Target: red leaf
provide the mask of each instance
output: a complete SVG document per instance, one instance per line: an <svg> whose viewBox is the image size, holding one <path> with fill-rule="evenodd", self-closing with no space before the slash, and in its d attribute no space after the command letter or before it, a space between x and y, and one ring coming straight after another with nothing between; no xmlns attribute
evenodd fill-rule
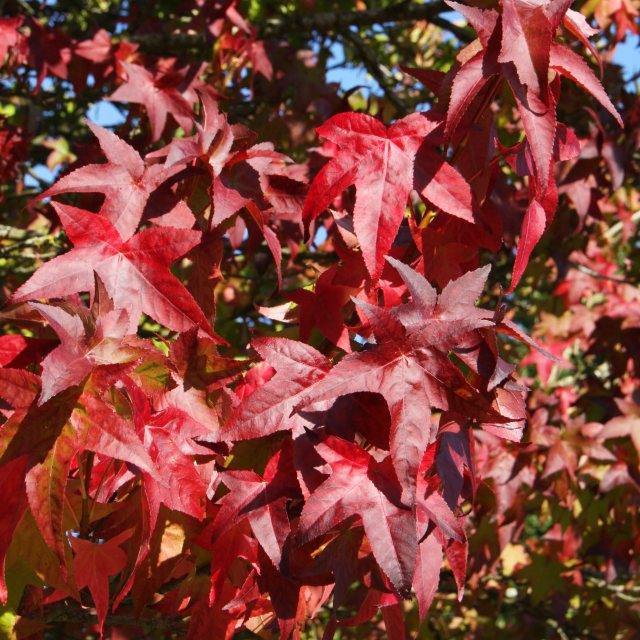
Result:
<svg viewBox="0 0 640 640"><path fill-rule="evenodd" d="M4 18L0 19L0 64L4 63L8 52L19 42L21 35L18 29L22 25L24 18L21 16L17 16L12 18Z"/></svg>
<svg viewBox="0 0 640 640"><path fill-rule="evenodd" d="M157 165L147 168L136 150L110 131L88 121L87 123L98 140L100 146L108 161L104 164L92 164L84 166L63 177L38 197L40 199L65 193L103 193L106 197L99 213L111 222L124 242L128 240L136 231L150 194L166 177L164 169Z"/></svg>
<svg viewBox="0 0 640 640"><path fill-rule="evenodd" d="M220 537L244 518L248 519L255 537L276 568L280 567L284 543L291 532L286 507L286 499L299 497L300 491L296 480L289 447L277 453L268 463L262 478L252 471L226 471L222 477L222 481L231 491L221 500L221 508L212 524L211 532L215 539Z"/></svg>
<svg viewBox="0 0 640 640"><path fill-rule="evenodd" d="M183 75L179 72L159 73L155 76L145 68L139 65L122 62L122 66L127 73L127 80L108 99L114 101L144 104L151 126L153 141L158 140L162 135L169 114L171 114L178 124L187 132L191 131L193 111L191 105L177 88L185 81Z"/></svg>
<svg viewBox="0 0 640 640"><path fill-rule="evenodd" d="M492 68L487 69L487 62L485 58L485 52L481 51L463 65L453 79L451 93L447 112L445 132L449 138L455 132L472 101L486 85L491 76L498 73L497 64Z"/></svg>
<svg viewBox="0 0 640 640"><path fill-rule="evenodd" d="M47 545L56 552L64 574L66 570L65 548L66 544L66 533L63 527L63 515L65 507L65 495L70 466L78 450L76 435L72 427L67 423L43 462L32 467L26 474L26 489L29 506L40 531Z"/></svg>
<svg viewBox="0 0 640 640"><path fill-rule="evenodd" d="M378 280L384 265L384 258L392 244L405 211L407 198L413 185L413 164L415 155L424 138L437 127L437 123L418 113L406 117L396 122L388 129L376 119L365 114L347 113L334 116L317 129L317 134L336 144L338 148L336 156L325 165L313 181L306 199L303 218L310 221L317 217L339 195L350 185L356 185L356 201L354 209L354 226L369 273L374 280Z"/></svg>
<svg viewBox="0 0 640 640"><path fill-rule="evenodd" d="M455 540L462 541L465 537L464 530L459 518L456 517L447 503L438 492L432 492L425 496L418 492L419 499L416 501L417 509L423 511L430 521L447 537ZM420 535L421 539L426 533L426 530Z"/></svg>
<svg viewBox="0 0 640 640"><path fill-rule="evenodd" d="M306 502L300 518L298 533L302 543L315 539L355 514L361 517L374 557L394 586L403 595L407 595L411 587L417 546L414 521L410 510L400 506L400 489L389 456L379 463L358 446L331 436L316 446L317 451L331 466L332 473L309 498Z"/></svg>
<svg viewBox="0 0 640 640"><path fill-rule="evenodd" d="M228 124L226 116L219 112L217 103L208 92L203 92L200 96L202 106L203 122L195 124L196 132L194 136L183 138L174 138L170 144L157 151L147 155L147 159L166 156L166 167L189 165L193 160L201 159L209 165L211 173L215 176L219 175L232 154L232 149L235 140L234 127Z"/></svg>
<svg viewBox="0 0 640 640"><path fill-rule="evenodd" d="M443 497L451 510L455 509L463 487L465 469L470 473L473 488L475 485L475 475L472 452L471 451L472 441L469 436L469 430L465 423L464 419L453 414L443 413L440 419L436 464L444 489Z"/></svg>
<svg viewBox="0 0 640 640"><path fill-rule="evenodd" d="M593 73L584 59L566 47L554 43L551 47L550 67L562 74L570 78L590 93L595 98L611 113L621 127L625 126L620 115L608 96L600 82Z"/></svg>
<svg viewBox="0 0 640 640"><path fill-rule="evenodd" d="M403 609L400 603L382 607L381 610L386 632L389 638L401 638L406 637L406 631L404 621Z"/></svg>
<svg viewBox="0 0 640 640"><path fill-rule="evenodd" d="M486 279L487 269L472 272L449 284L437 300L435 291L424 278L402 263L390 258L389 262L399 271L413 297L413 302L387 310L359 303L369 317L377 343L362 351L348 355L335 366L324 379L316 384L313 391L301 405L320 408L341 395L363 391L381 394L386 400L391 418L390 441L391 457L402 488L404 504L413 505L417 470L431 436L430 416L432 408L447 409L451 406L473 400L482 405L482 400L448 358L449 351L460 344L470 331L492 325L485 312L475 308L474 304Z"/></svg>
<svg viewBox="0 0 640 640"><path fill-rule="evenodd" d="M59 307L34 303L30 303L49 323L59 336L61 344L44 358L41 364L42 370L42 390L38 403L42 404L61 391L78 384L98 366L110 364L124 363L134 361L144 353L139 344L135 346L124 339L129 327L128 312L124 309L108 312L96 319L93 335L88 336L80 315L72 315Z"/></svg>
<svg viewBox="0 0 640 640"><path fill-rule="evenodd" d="M20 354L28 348L27 338L19 334L14 335L8 335L0 336L0 366L3 367L9 366Z"/></svg>
<svg viewBox="0 0 640 640"><path fill-rule="evenodd" d="M2 367L0 370L0 398L9 404L15 410L21 413L26 411L38 394L40 386L40 381L37 375L25 370Z"/></svg>
<svg viewBox="0 0 640 640"><path fill-rule="evenodd" d="M149 499L152 527L155 523L160 504L164 504L170 509L182 512L201 520L205 514L206 486L195 465L193 459L181 450L180 437L171 433L170 429L159 425L147 425L145 429L145 446L156 468L163 470L161 479L145 473L145 490Z"/></svg>
<svg viewBox="0 0 640 640"><path fill-rule="evenodd" d="M23 285L16 291L11 299L14 303L30 299L60 297L81 291L94 292L94 270L103 282L115 308L127 310L130 319L128 332L134 333L142 311L174 331L186 331L195 325L214 336L206 318L184 286L169 272L169 265L199 243L200 233L192 230L169 228L148 228L124 242L110 221L105 218L71 206L54 203L55 208L74 247L69 252L46 263Z"/></svg>
<svg viewBox="0 0 640 640"><path fill-rule="evenodd" d="M0 467L0 485L3 491L3 499L0 503L0 603L6 604L8 595L5 577L5 560L12 541L14 532L20 521L27 507L27 503L25 491L24 476L26 468L27 455L18 458Z"/></svg>
<svg viewBox="0 0 640 640"><path fill-rule="evenodd" d="M515 261L511 284L508 293L512 292L519 282L527 266L531 252L542 236L546 226L546 214L543 208L536 200L532 200L528 207L523 220L521 233Z"/></svg>
<svg viewBox="0 0 640 640"><path fill-rule="evenodd" d="M598 62L600 70L601 77L603 73L603 64L596 47L587 39L599 33L599 29L592 28L582 14L577 11L569 9L565 15L563 21L564 26L588 49Z"/></svg>
<svg viewBox="0 0 640 640"><path fill-rule="evenodd" d="M548 81L547 74L549 63L549 51L552 38L559 21L554 15L559 9L563 15L571 4L571 0L555 0L544 5L531 3L520 0L502 0L502 38L501 49L498 61L502 63L512 62L515 66L520 82L541 97L545 96Z"/></svg>
<svg viewBox="0 0 640 640"><path fill-rule="evenodd" d="M120 416L102 400L90 393L84 393L80 400L80 410L74 412L71 417L71 421L77 433L78 442L81 447L105 456L131 463L154 477L157 481L163 481L150 456L134 429L125 419Z"/></svg>
<svg viewBox="0 0 640 640"><path fill-rule="evenodd" d="M321 354L311 347L295 341L282 338L265 338L252 341L252 346L266 361L276 369L276 375L242 402L225 426L222 437L225 439L238 440L261 437L278 431L292 428L291 414L295 406L299 404L310 388L326 375L330 367L328 360Z"/></svg>
<svg viewBox="0 0 640 640"><path fill-rule="evenodd" d="M328 339L346 352L351 352L348 329L345 324L342 310L350 301L350 296L356 293L358 289L332 283L337 271L337 267L331 267L322 273L316 282L313 292L306 289L297 289L286 296L299 306L300 320L300 338L305 342L309 340L313 328L315 327Z"/></svg>
<svg viewBox="0 0 640 640"><path fill-rule="evenodd" d="M423 145L419 150L415 159L415 166L414 187L420 193L421 197L445 212L468 222L474 223L472 194L470 186L464 178L455 169L427 147Z"/></svg>
<svg viewBox="0 0 640 640"><path fill-rule="evenodd" d="M433 533L421 541L418 548L415 573L413 579L413 587L415 591L418 604L420 620L424 620L434 598L439 582L440 571L443 560L442 545Z"/></svg>
<svg viewBox="0 0 640 640"><path fill-rule="evenodd" d="M551 93L548 93L546 102L522 84L507 69L507 74L520 114L535 167L535 176L539 193L545 193L549 184L557 126L554 99Z"/></svg>
<svg viewBox="0 0 640 640"><path fill-rule="evenodd" d="M120 573L125 566L128 558L119 545L132 535L132 531L126 531L102 543L97 543L74 537L69 538L74 552L74 569L75 577L78 588L88 587L94 602L98 619L99 632L101 633L108 610L109 598L109 578Z"/></svg>
<svg viewBox="0 0 640 640"><path fill-rule="evenodd" d="M445 0L446 4L454 10L464 16L476 32L483 48L487 48L489 40L495 29L498 19L498 12L494 9L481 9L473 6L469 6L450 0Z"/></svg>

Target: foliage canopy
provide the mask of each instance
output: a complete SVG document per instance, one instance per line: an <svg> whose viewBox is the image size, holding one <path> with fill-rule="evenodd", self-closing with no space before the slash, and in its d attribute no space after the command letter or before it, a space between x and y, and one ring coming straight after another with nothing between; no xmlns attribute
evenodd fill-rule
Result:
<svg viewBox="0 0 640 640"><path fill-rule="evenodd" d="M0 320L0 630L5 638L509 638L634 638L640 625L640 470L640 267L638 238L640 113L636 78L625 83L613 57L618 43L638 30L638 11L632 0L572 0L340 1L189 0L142 3L102 0L5 0L0 21L0 266L2 305ZM344 90L328 77L337 70L365 69L367 84Z"/></svg>

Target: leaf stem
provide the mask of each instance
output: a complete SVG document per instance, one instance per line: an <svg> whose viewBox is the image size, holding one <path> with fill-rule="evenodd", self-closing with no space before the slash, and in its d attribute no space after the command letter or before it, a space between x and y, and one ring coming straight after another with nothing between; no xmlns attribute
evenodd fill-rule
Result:
<svg viewBox="0 0 640 640"><path fill-rule="evenodd" d="M89 452L83 462L79 467L80 477L80 484L82 500L82 506L80 522L80 535L83 539L87 539L90 523L90 517L92 508L89 504L89 495L91 476L95 455L93 452Z"/></svg>

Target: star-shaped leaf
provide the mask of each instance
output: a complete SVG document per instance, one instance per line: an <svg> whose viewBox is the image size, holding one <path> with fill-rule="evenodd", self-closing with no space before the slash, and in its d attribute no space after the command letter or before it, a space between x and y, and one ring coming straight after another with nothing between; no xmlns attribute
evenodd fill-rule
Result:
<svg viewBox="0 0 640 640"><path fill-rule="evenodd" d="M38 197L40 199L65 193L102 193L106 197L99 213L111 222L123 240L128 240L136 231L150 195L166 177L164 168L158 165L147 167L137 151L117 135L87 120L88 125L98 140L101 148L107 159L107 163L86 165L64 176L51 187Z"/></svg>
<svg viewBox="0 0 640 640"><path fill-rule="evenodd" d="M348 355L335 366L324 379L316 384L301 406L316 407L344 394L364 391L381 394L386 400L391 417L390 447L392 460L407 504L413 504L418 466L432 436L430 418L432 408L445 409L463 404L473 413L489 409L488 404L466 381L463 375L448 358L448 354L473 331L493 324L485 312L475 308L474 304L486 279L487 269L477 270L449 283L440 296L425 279L409 267L388 257L389 262L398 270L413 298L411 303L387 310L358 303L369 317L377 343L359 352Z"/></svg>
<svg viewBox="0 0 640 640"><path fill-rule="evenodd" d="M69 538L74 552L74 572L78 588L88 587L94 602L98 619L98 625L101 633L108 610L109 598L109 578L120 573L127 563L127 554L118 546L132 536L132 531L128 530L102 543L98 543L74 537Z"/></svg>
<svg viewBox="0 0 640 640"><path fill-rule="evenodd" d="M276 375L242 402L226 424L223 433L224 439L237 440L255 438L270 434L280 430L291 429L292 422L291 415L295 406L301 402L308 389L324 377L330 368L330 363L323 355L311 347L299 342L282 338L265 338L252 341L253 348L271 365L276 369Z"/></svg>
<svg viewBox="0 0 640 640"><path fill-rule="evenodd" d="M169 271L169 266L198 243L201 233L192 230L160 227L146 229L124 241L108 218L55 202L55 208L74 247L69 252L46 263L23 285L14 293L11 302L18 302L40 298L56 298L83 291L94 292L94 272L100 277L116 309L126 309L129 317L128 333L135 332L141 312L145 312L158 322L175 331L185 331L195 326L213 336L213 332L205 316L186 289Z"/></svg>
<svg viewBox="0 0 640 640"><path fill-rule="evenodd" d="M155 75L145 68L139 65L123 62L122 66L127 73L127 80L108 98L113 101L137 103L144 105L151 125L152 137L155 142L162 136L167 120L169 113L185 131L189 132L192 125L193 110L191 105L180 90L185 80L184 74L178 71L159 72Z"/></svg>
<svg viewBox="0 0 640 640"><path fill-rule="evenodd" d="M411 587L417 547L414 519L410 510L402 506L400 500L400 489L389 456L378 462L359 447L330 435L324 442L315 445L317 451L331 466L331 474L309 498L306 502L299 522L298 535L302 543L313 540L356 514L361 517L374 557L396 589L403 595L407 595Z"/></svg>
<svg viewBox="0 0 640 640"><path fill-rule="evenodd" d="M314 180L309 190L302 216L307 221L311 221L321 213L350 185L356 185L356 198L353 215L355 233L360 243L367 268L374 281L379 278L384 265L384 258L392 245L405 212L409 192L414 188L414 160L426 137L438 127L439 123L423 114L415 113L396 122L388 129L378 120L365 114L346 113L336 115L317 129L318 135L334 143L338 150L334 157L323 167ZM416 187L424 196L446 211L455 212L456 208L451 206L451 198L447 191L447 168L463 182L462 178L433 151L425 151L421 161L422 168ZM459 215L466 215L463 207ZM459 191L457 180L454 189Z"/></svg>

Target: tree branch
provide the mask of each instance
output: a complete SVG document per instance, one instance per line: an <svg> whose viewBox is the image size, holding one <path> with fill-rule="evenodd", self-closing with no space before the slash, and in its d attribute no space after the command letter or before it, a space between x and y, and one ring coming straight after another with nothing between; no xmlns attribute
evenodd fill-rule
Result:
<svg viewBox="0 0 640 640"><path fill-rule="evenodd" d="M293 30L295 31L324 33L342 31L351 27L364 27L391 23L412 22L423 20L432 20L441 14L452 10L441 0L434 0L430 2L416 3L406 0L381 9L375 9L343 13L335 12L318 13L308 15L296 14L270 19L256 25L261 37L275 37L287 35ZM468 38L470 34L466 32L464 37Z"/></svg>
<svg viewBox="0 0 640 640"><path fill-rule="evenodd" d="M612 282L618 284L636 286L639 284L636 280L630 279L620 276L612 276L600 273L592 269L587 266L573 261L569 261L569 266L579 271L596 279L598 279Z"/></svg>
<svg viewBox="0 0 640 640"><path fill-rule="evenodd" d="M68 623L94 625L98 620L95 609L85 607L81 605L67 601L61 604L45 608L44 622L54 627ZM158 630L177 629L187 627L190 618L163 615L154 617L137 617L133 615L122 615L109 613L105 621L105 625L119 625L141 627L147 632ZM34 621L40 621L40 618L33 618ZM26 619L33 619L26 615Z"/></svg>
<svg viewBox="0 0 640 640"><path fill-rule="evenodd" d="M358 34L347 30L344 34L345 39L351 42L358 53L367 70L378 83L382 89L387 99L395 108L400 117L407 115L408 111L407 107L398 96L394 89L391 85L389 76L385 73L385 69L378 62L370 49Z"/></svg>
<svg viewBox="0 0 640 640"><path fill-rule="evenodd" d="M469 28L455 26L439 15L451 10L442 0L436 0L419 4L406 0L399 3L380 9L346 12L326 12L311 14L293 14L265 20L254 25L260 38L275 38L288 36L292 33L318 33L322 34L343 32L351 27L360 27L427 20L447 30L464 42L469 42L475 37ZM204 48L208 43L204 34L164 33L145 33L131 36L130 40L140 45L143 50L149 53L166 53L180 49L184 50Z"/></svg>

